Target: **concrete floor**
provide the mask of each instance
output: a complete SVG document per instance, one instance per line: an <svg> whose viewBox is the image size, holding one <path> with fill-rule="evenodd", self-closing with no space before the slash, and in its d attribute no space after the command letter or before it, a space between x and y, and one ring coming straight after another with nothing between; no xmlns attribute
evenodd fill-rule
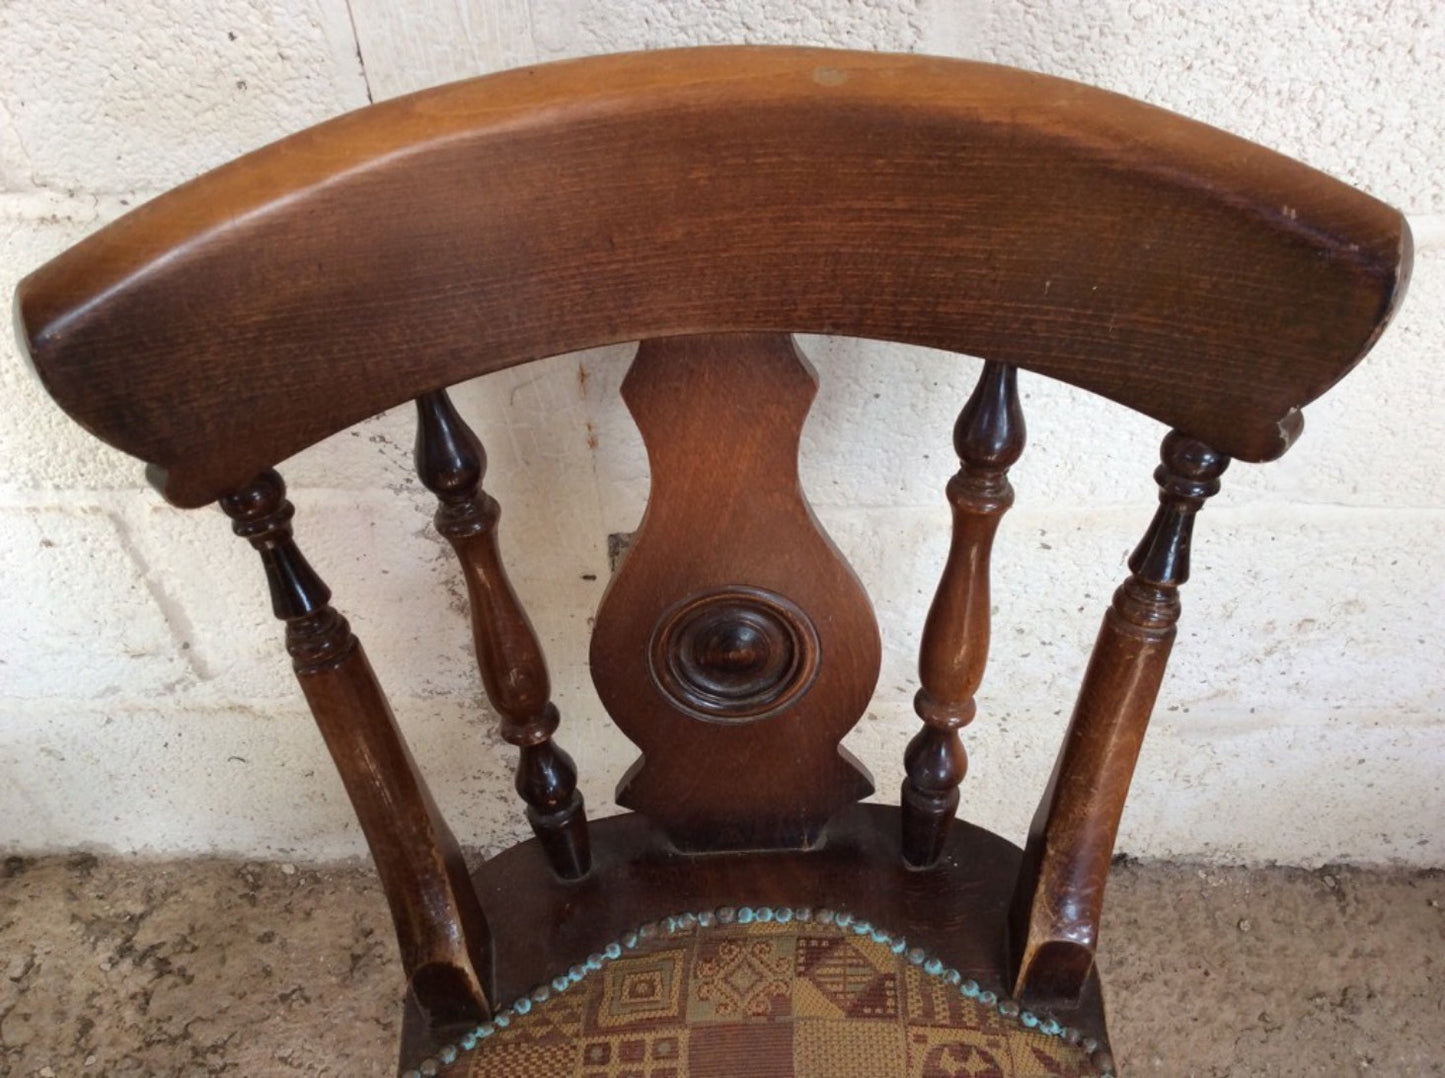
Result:
<svg viewBox="0 0 1445 1078"><path fill-rule="evenodd" d="M0 1075L389 1075L397 1036L399 974L383 897L369 870L358 866L315 868L221 861L151 862L78 856L6 860L0 881ZM1102 954L1117 1060L1125 1075L1445 1075L1445 873L1225 869L1127 864L1114 870Z"/></svg>

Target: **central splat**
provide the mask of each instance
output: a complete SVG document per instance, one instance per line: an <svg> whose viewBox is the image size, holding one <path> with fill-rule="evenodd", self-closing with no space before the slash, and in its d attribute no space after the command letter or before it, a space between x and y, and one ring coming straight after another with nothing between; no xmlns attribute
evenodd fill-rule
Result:
<svg viewBox="0 0 1445 1078"><path fill-rule="evenodd" d="M820 844L831 815L872 792L871 777L838 743L864 712L877 680L881 648L872 608L854 573L815 519L799 485L797 458L801 430L817 388L816 376L789 336L734 334L644 341L621 390L648 447L652 484L647 510L625 560L602 600L591 644L591 672L602 701L616 723L644 752L619 784L617 801L652 818L679 848L694 850L801 848Z"/></svg>

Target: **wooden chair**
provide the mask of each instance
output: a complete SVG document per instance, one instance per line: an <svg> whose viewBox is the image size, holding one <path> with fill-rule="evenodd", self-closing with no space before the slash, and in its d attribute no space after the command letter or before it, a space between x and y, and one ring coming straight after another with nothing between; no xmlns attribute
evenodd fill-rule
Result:
<svg viewBox="0 0 1445 1078"><path fill-rule="evenodd" d="M1402 292L1410 261L1409 231L1398 212L1304 166L1210 128L1111 94L1035 74L952 60L777 48L710 48L607 57L506 72L366 108L261 149L137 209L50 262L20 284L16 317L36 370L58 403L95 435L148 463L150 479L175 506L220 505L261 557L297 676L359 816L391 904L408 984L402 1066L406 1073L764 1075L985 1073L1108 1073L1112 1068L1094 957L1105 880L1126 791L1175 632L1194 518L1230 461L1278 458L1301 431L1300 408L1339 380L1372 345ZM1024 848L955 818L966 759L959 733L973 718L989 640L989 556L1026 433L1014 381L1017 367L1075 384L1164 422L1159 506L1107 611L1066 737ZM518 747L517 785L536 837L469 872L412 760L360 645L292 538L292 508L274 466L301 449L409 399L419 410L416 462L468 584L481 677L507 740ZM541 357L631 339L643 341L623 389L652 461L652 495L639 533L597 612L590 662L602 703L643 753L619 784L626 815L587 821L537 640L502 570L482 447L449 402L446 386ZM787 331L895 340L987 358L956 426L952 545L925 629L901 807L859 803L873 785L839 741L866 709L879 670L880 640L865 593L803 500L795 454L815 383Z"/></svg>

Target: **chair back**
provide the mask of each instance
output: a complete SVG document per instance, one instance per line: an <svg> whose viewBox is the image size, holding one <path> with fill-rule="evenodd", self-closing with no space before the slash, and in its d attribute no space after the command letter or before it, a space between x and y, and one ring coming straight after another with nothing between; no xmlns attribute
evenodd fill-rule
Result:
<svg viewBox="0 0 1445 1078"><path fill-rule="evenodd" d="M608 851L692 859L701 880L793 850L852 880L839 851L885 848L848 837L871 778L838 744L867 707L879 670L879 631L860 583L814 519L797 480L798 437L817 383L788 333L838 334L931 346L987 360L956 427L952 545L923 635L914 737L890 857L919 881L891 886L899 916L924 921L928 871L959 872L949 839L966 762L959 731L972 720L989 644L989 553L1026 435L1015 378L1019 368L1077 385L1165 423L1158 509L1107 612L1064 745L1021 859L1007 862L1009 909L987 913L1019 994L1077 1002L1089 981L1103 887L1127 785L1175 632L1194 516L1231 460L1276 459L1301 431L1300 409L1340 379L1370 348L1404 289L1410 234L1397 211L1307 167L1219 131L1115 95L1045 76L956 60L775 48L710 48L597 58L499 74L368 107L256 151L129 213L26 278L16 298L21 340L59 405L99 437L144 461L165 498L182 507L219 503L262 557L296 671L365 829L392 904L413 997L435 1025L488 1013L515 944L493 939L497 907L530 899L475 886L410 757L360 645L296 545L278 463L382 409L417 402L417 471L438 499L437 529L456 547L469 590L481 679L519 758L517 785L553 876L581 887L599 870L571 759L552 740L559 721L539 643L501 567L481 443L450 404L446 386L534 359L612 342L643 341L622 391L646 442L653 482L646 516L597 613L590 658L601 701L642 753L618 791L648 822Z"/></svg>

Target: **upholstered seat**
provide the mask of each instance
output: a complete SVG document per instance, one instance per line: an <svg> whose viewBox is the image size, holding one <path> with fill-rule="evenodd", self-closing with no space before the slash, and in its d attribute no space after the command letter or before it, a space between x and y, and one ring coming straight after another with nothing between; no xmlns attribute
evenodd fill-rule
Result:
<svg viewBox="0 0 1445 1078"><path fill-rule="evenodd" d="M1061 1078L1106 1073L1089 1060L1099 1043L1070 1027L1021 1009L895 934L843 911L741 906L681 913L628 932L438 1051L435 1068L424 1060L421 1072L479 1078L613 1078L729 1078L735 1076L858 1078L1007 1075Z"/></svg>
<svg viewBox="0 0 1445 1078"><path fill-rule="evenodd" d="M16 303L21 338L52 396L92 433L146 462L151 480L174 506L219 505L261 558L296 674L361 822L392 908L406 979L402 1072L600 1078L1106 1074L1113 1069L1094 959L1105 883L1127 788L1175 635L1194 519L1231 462L1278 458L1301 432L1300 410L1345 375L1379 336L1409 274L1409 230L1392 208L1256 145L1117 96L1040 75L957 61L799 49L732 48L609 57L503 73L363 109L241 158L119 219L22 281ZM1105 614L1062 749L1023 847L955 817L989 641L991 548L1025 441L1018 369L1069 382L1164 423L1157 509ZM297 451L408 400L418 408L416 467L465 576L482 685L517 756L517 788L536 836L469 871L407 748L361 645L293 538L293 508L276 466ZM649 507L595 614L589 660L601 705L641 751L617 787L624 815L588 821L537 638L503 572L481 441L454 407L446 387L542 357L623 341L643 341L621 391L649 451ZM790 332L837 334L934 347L986 360L954 430L953 540L921 638L916 715L898 807L866 804L872 777L839 743L867 708L879 674L881 639L864 589L814 518L797 477L798 438L817 383Z"/></svg>

